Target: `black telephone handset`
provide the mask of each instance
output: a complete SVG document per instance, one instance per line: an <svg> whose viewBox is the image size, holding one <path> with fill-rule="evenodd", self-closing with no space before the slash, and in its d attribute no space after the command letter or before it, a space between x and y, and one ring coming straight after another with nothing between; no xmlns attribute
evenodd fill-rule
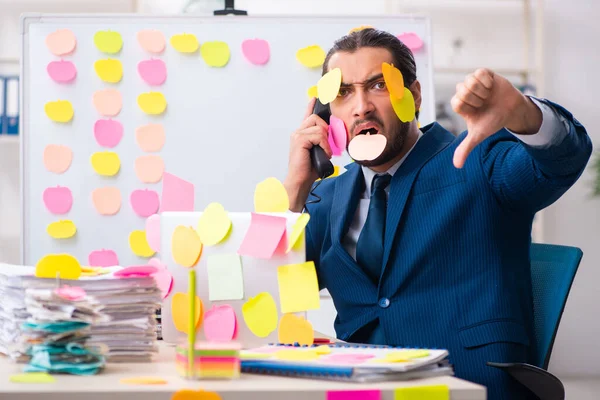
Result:
<svg viewBox="0 0 600 400"><path fill-rule="evenodd" d="M319 178L323 179L333 174L334 172L334 167L324 150L319 145L314 145L310 151L311 161L313 166L317 172ZM329 105L323 105L317 97L313 111L313 114L316 114L328 124L330 123L330 114L331 116Z"/></svg>

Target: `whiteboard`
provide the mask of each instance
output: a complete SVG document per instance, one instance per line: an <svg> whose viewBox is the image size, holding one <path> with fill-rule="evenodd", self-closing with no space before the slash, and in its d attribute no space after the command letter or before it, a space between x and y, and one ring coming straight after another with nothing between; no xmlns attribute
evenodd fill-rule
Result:
<svg viewBox="0 0 600 400"><path fill-rule="evenodd" d="M222 17L114 15L51 15L40 14L22 16L21 144L22 230L21 262L32 265L48 253L70 253L86 266L90 252L104 248L116 251L121 265L137 265L148 260L135 255L129 247L128 238L130 231L144 229L145 219L134 213L129 202L131 191L138 189L151 189L161 193L161 183L142 184L134 172L135 158L146 154L135 144L135 128L150 123L160 123L165 127L166 143L158 154L164 161L166 171L195 184L195 211L201 211L211 202L219 202L230 212L253 210L253 193L257 183L271 176L284 180L287 169L290 136L301 122L308 102L307 89L316 84L320 76L320 68L310 69L297 62L296 51L309 45L319 45L327 52L335 40L358 25L371 25L394 33L413 32L422 38L425 46L414 53L423 94L420 122L424 125L435 120L429 19L417 16L367 17ZM102 117L91 104L94 91L110 87L120 90L123 100L122 111L115 117L124 127L124 137L114 149L100 148L93 135L93 124ZM49 78L46 67L49 62L58 60L45 45L46 35L63 28L69 28L77 37L77 47L74 53L63 58L74 62L78 76L72 84L57 84ZM230 62L222 69L207 66L198 52L191 56L177 52L168 43L170 36L184 32L195 34L200 43L215 40L227 42L231 52ZM103 216L95 211L91 198L92 190L105 186L119 187L122 201L120 210L115 216ZM44 148L51 144L66 145L72 149L74 159L69 169L62 174L50 173L43 165ZM67 215L55 216L47 210L42 200L44 189L57 186L69 187L73 196L73 205ZM167 68L167 81L159 88L147 86L137 74L137 63L152 57L163 59ZM266 65L258 66L248 63L241 53L242 40L261 37L269 42L272 57ZM114 178L95 174L90 162L91 154L104 150L114 150L120 158L122 168ZM93 65L96 60L109 57L117 58L123 63L124 77L118 84L103 83L96 74ZM166 50L159 56L151 56L137 44L136 33L143 29L159 29L167 40ZM162 92L168 103L166 112L158 116L145 115L136 104L137 95L152 90ZM94 46L93 35L100 30L119 31L125 44L116 57L102 53ZM55 123L45 115L44 106L47 101L70 100L74 107L74 119L68 124ZM78 232L70 239L53 239L45 232L48 224L61 219L73 220ZM351 161L347 155L333 158L334 164L342 166Z"/></svg>

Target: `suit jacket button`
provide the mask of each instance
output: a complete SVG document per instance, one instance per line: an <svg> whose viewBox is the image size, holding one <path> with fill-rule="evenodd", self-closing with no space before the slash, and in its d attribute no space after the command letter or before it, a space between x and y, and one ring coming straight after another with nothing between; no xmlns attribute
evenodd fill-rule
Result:
<svg viewBox="0 0 600 400"><path fill-rule="evenodd" d="M389 307L390 304L390 300L387 298L381 298L378 303L378 304L381 308L385 308Z"/></svg>

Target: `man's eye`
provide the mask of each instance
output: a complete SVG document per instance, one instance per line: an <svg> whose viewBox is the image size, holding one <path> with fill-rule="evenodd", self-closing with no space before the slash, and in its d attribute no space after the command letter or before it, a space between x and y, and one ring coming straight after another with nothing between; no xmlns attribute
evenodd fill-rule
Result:
<svg viewBox="0 0 600 400"><path fill-rule="evenodd" d="M386 88L385 82L383 81L379 81L374 84L374 88L380 90L382 90Z"/></svg>
<svg viewBox="0 0 600 400"><path fill-rule="evenodd" d="M347 95L350 92L346 89L341 88L338 93L338 96L342 96L342 97Z"/></svg>

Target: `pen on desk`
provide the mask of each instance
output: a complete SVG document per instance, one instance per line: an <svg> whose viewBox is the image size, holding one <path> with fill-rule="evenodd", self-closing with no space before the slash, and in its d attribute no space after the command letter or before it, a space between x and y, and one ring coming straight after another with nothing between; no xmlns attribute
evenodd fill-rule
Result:
<svg viewBox="0 0 600 400"><path fill-rule="evenodd" d="M196 287L196 281L195 270L189 270L189 294L188 292L189 300L189 317L188 340L188 377L192 378L194 369L195 339L195 309Z"/></svg>

